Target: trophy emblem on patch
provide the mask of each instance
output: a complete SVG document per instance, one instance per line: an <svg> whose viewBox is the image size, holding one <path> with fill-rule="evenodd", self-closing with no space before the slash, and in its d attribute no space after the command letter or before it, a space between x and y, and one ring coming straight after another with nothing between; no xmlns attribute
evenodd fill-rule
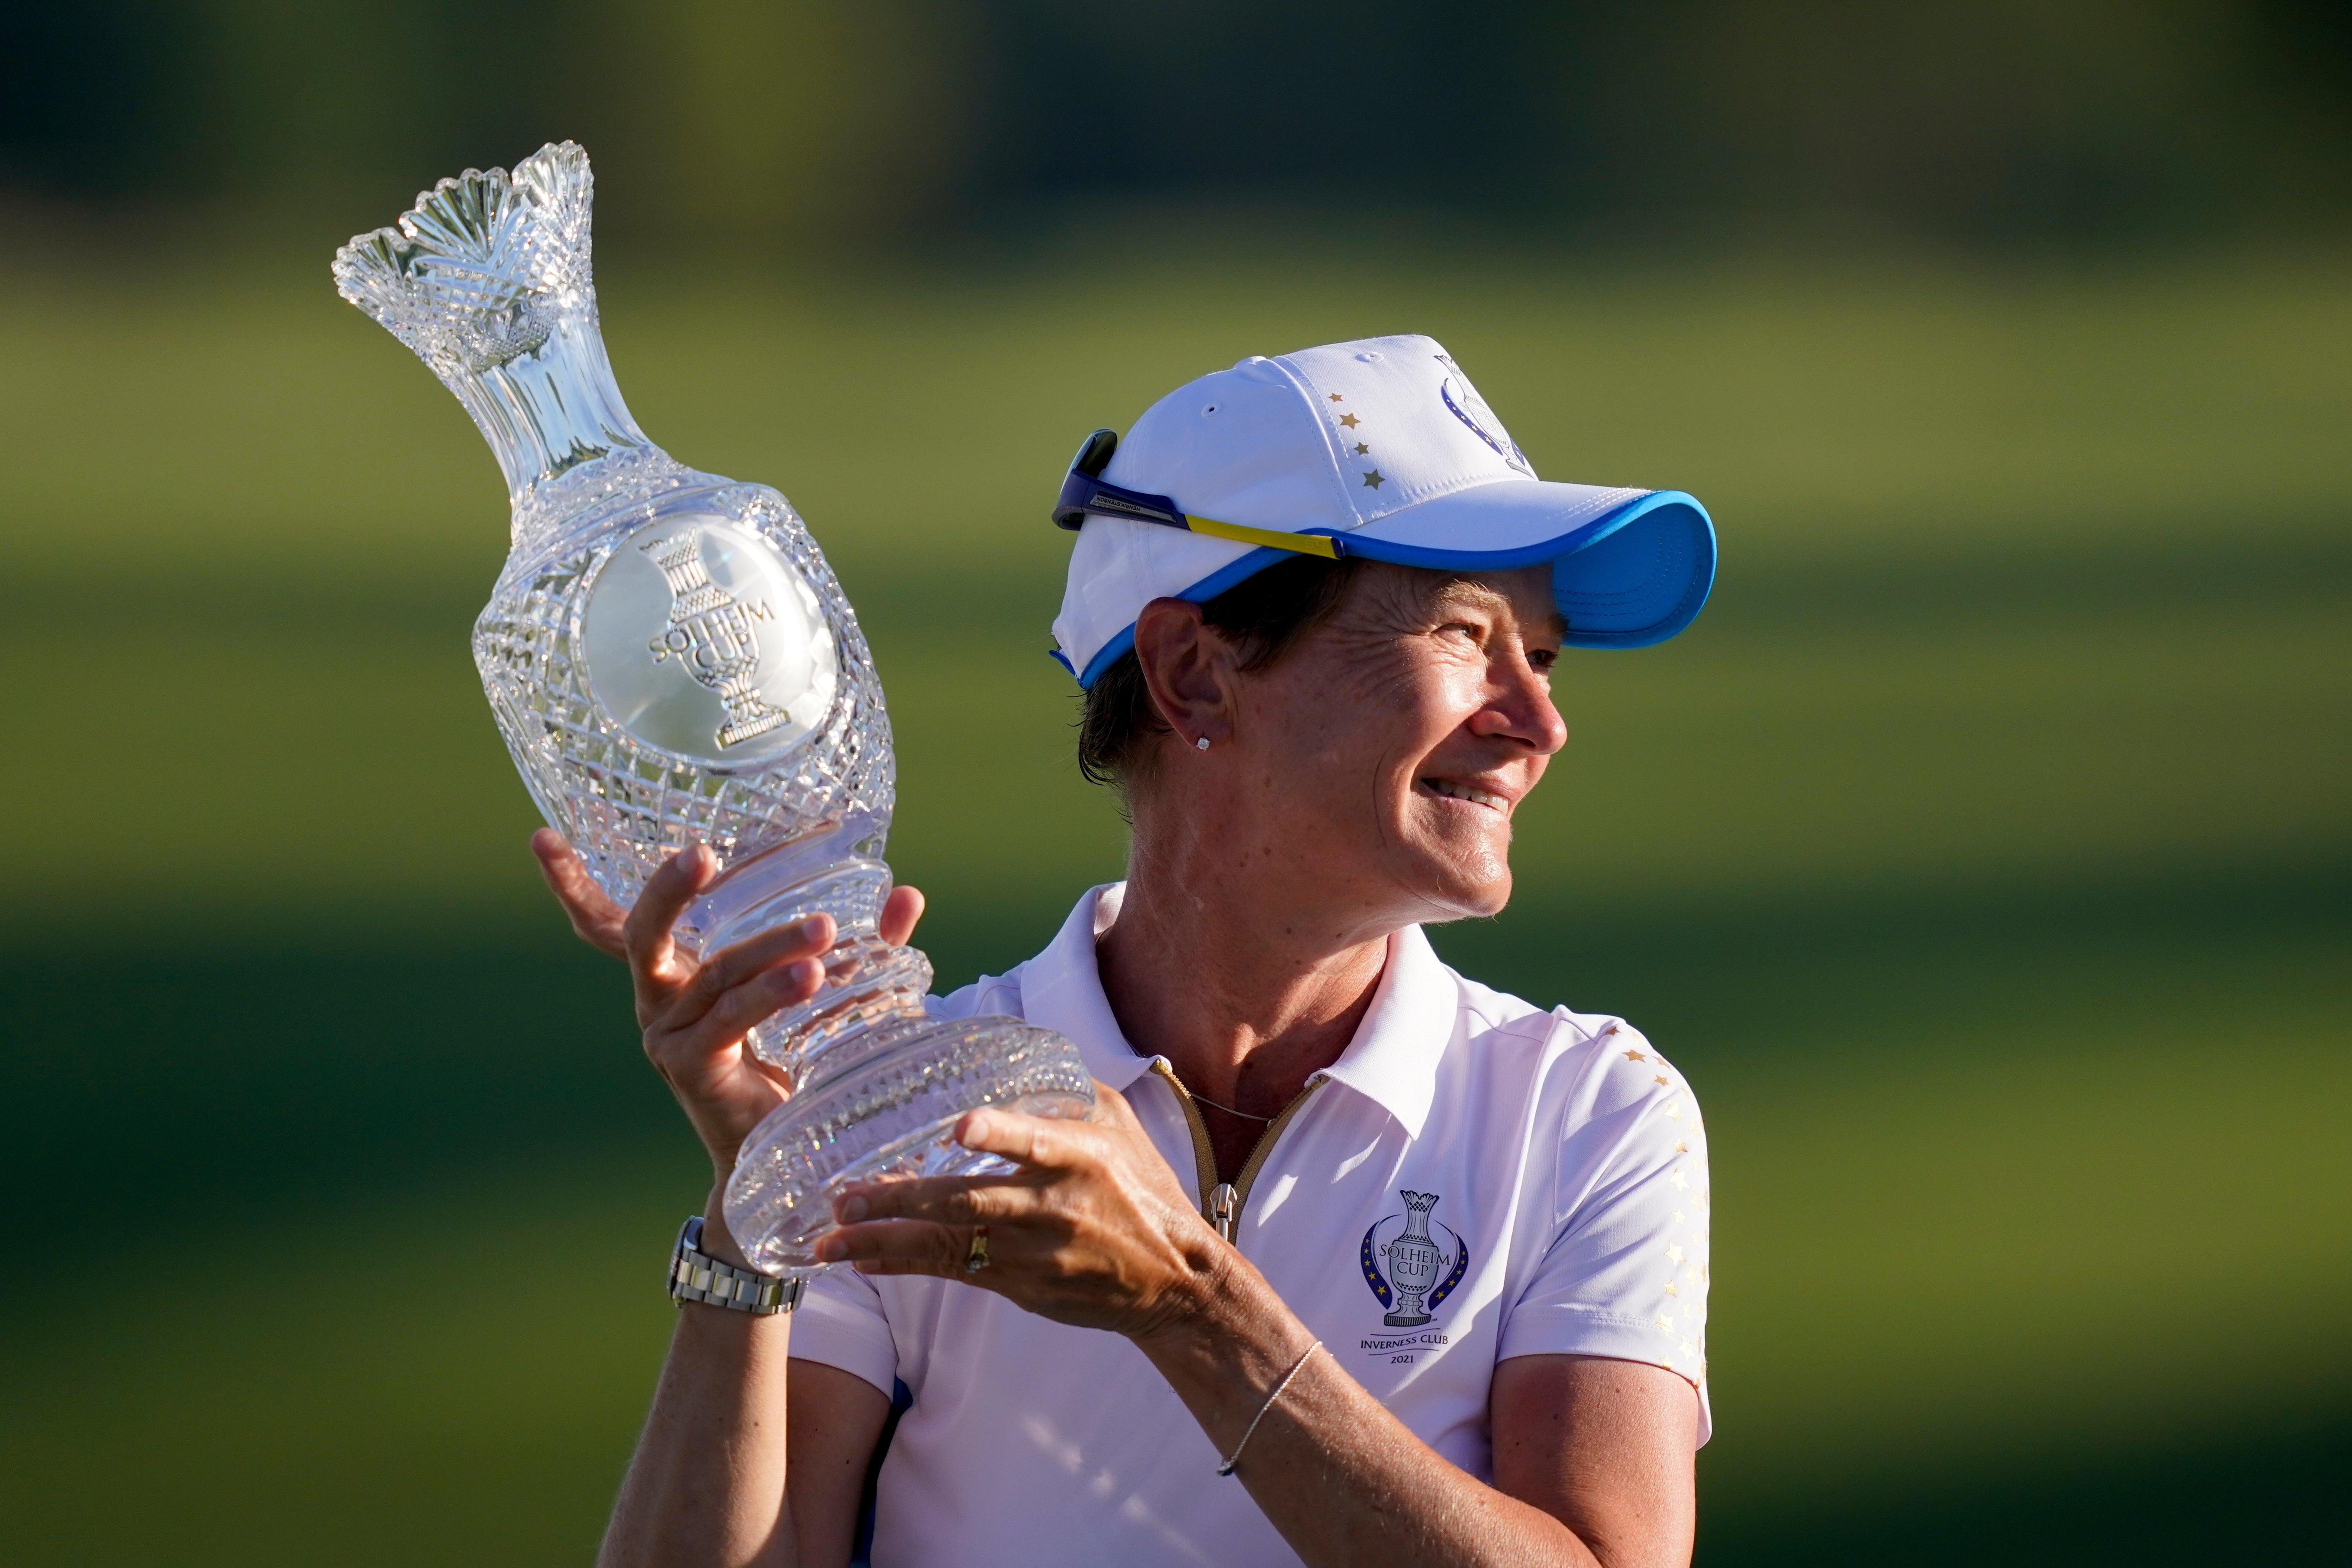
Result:
<svg viewBox="0 0 2352 1568"><path fill-rule="evenodd" d="M1406 1212L1384 1217L1365 1233L1359 1254L1369 1289L1388 1310L1382 1321L1391 1327L1413 1327L1429 1323L1435 1310L1461 1281L1466 1271L1469 1252L1464 1237L1441 1223L1435 1223L1436 1237L1432 1235L1432 1212L1441 1200L1438 1194L1400 1190Z"/></svg>

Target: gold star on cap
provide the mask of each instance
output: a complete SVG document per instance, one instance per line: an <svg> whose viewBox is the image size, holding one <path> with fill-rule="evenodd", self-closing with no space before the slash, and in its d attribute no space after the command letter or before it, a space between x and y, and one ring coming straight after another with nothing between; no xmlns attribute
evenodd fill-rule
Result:
<svg viewBox="0 0 2352 1568"><path fill-rule="evenodd" d="M1630 1061L1644 1061L1648 1059L1643 1053L1637 1050L1629 1050L1624 1053L1625 1058Z"/></svg>
<svg viewBox="0 0 2352 1568"><path fill-rule="evenodd" d="M1360 442L1353 448L1355 454L1360 456L1368 454L1369 450L1368 445Z"/></svg>
<svg viewBox="0 0 2352 1568"><path fill-rule="evenodd" d="M1351 414L1341 416L1339 423L1344 426L1353 428L1360 423L1359 418Z"/></svg>
<svg viewBox="0 0 2352 1568"><path fill-rule="evenodd" d="M1340 402L1344 400L1342 395L1336 393L1328 395L1328 400L1337 403Z"/></svg>
<svg viewBox="0 0 2352 1568"><path fill-rule="evenodd" d="M1364 486L1378 489L1384 481L1384 477L1376 468L1364 475Z"/></svg>
<svg viewBox="0 0 2352 1568"><path fill-rule="evenodd" d="M1654 1077L1654 1081L1662 1086L1669 1085L1669 1080L1664 1075L1659 1075Z"/></svg>

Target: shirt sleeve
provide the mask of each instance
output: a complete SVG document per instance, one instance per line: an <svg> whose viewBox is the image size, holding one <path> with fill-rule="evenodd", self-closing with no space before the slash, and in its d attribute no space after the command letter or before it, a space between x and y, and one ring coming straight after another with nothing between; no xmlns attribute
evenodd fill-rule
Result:
<svg viewBox="0 0 2352 1568"><path fill-rule="evenodd" d="M845 1267L835 1267L811 1278L793 1316L789 1356L838 1367L870 1383L887 1397L893 1395L899 1366L897 1347L877 1289L869 1278Z"/></svg>
<svg viewBox="0 0 2352 1568"><path fill-rule="evenodd" d="M1619 1024L1583 1047L1601 1054L1578 1074L1555 1184L1555 1233L1539 1264L1502 1325L1497 1360L1537 1353L1574 1353L1646 1363L1672 1371L1692 1383L1701 1397L1701 1442L1712 1428L1706 1378L1706 1321L1709 1277L1710 1193L1706 1140L1696 1102L1682 1076L1632 1029Z"/></svg>

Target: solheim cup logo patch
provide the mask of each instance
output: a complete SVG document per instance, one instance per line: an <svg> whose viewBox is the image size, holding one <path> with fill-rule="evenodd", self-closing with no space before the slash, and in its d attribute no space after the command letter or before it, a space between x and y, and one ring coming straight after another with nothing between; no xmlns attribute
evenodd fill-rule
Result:
<svg viewBox="0 0 2352 1568"><path fill-rule="evenodd" d="M1464 374L1445 355L1434 356L1450 373L1440 381L1439 391L1442 400L1452 414L1509 466L1533 479L1534 471L1497 417Z"/></svg>
<svg viewBox="0 0 2352 1568"><path fill-rule="evenodd" d="M1458 1233L1430 1216L1441 1195L1401 1190L1406 1211L1377 1221L1363 1236L1359 1257L1368 1287L1388 1311L1382 1321L1390 1327L1407 1328L1429 1323L1434 1311L1464 1279L1469 1259L1467 1243Z"/></svg>

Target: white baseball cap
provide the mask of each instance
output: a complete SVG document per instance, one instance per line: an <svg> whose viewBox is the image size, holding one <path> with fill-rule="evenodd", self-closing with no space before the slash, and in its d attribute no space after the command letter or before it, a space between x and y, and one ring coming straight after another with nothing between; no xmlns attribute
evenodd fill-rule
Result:
<svg viewBox="0 0 2352 1568"><path fill-rule="evenodd" d="M1124 439L1098 430L1082 446L1054 511L1056 522L1077 531L1062 610L1052 625L1059 658L1085 688L1131 646L1136 617L1152 599L1172 596L1202 603L1264 568L1301 552L1453 570L1503 570L1549 562L1571 647L1631 649L1664 640L1683 629L1703 607L1714 576L1716 548L1711 521L1697 500L1682 492L1543 482L1444 347L1423 335L1339 342L1272 358L1254 356L1181 387L1144 412Z"/></svg>

